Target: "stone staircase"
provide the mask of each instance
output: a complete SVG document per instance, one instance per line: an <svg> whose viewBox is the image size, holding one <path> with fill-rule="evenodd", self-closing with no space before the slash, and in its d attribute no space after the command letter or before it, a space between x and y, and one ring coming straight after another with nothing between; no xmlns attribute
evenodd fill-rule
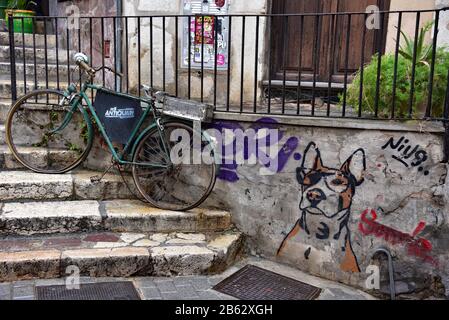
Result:
<svg viewBox="0 0 449 320"><path fill-rule="evenodd" d="M89 171L80 171L62 175L42 175L20 170L2 170L0 176L0 281L39 278L55 278L65 276L69 267L77 266L82 276L112 276L117 277L138 276L170 276L217 273L223 271L237 260L243 246L243 235L233 227L230 212L201 208L186 212L179 212L156 209L134 199L119 176L108 174L100 183L92 183L90 178L97 173Z"/></svg>
<svg viewBox="0 0 449 320"><path fill-rule="evenodd" d="M67 276L74 266L78 268L81 276L103 276L122 277L142 275L163 276L205 274L221 272L234 263L243 248L243 235L233 227L230 212L200 208L189 212L178 212L155 209L135 199L119 175L109 174L100 182L93 183L90 178L100 173L83 169L63 175L39 175L26 170L16 161L5 144L5 131L4 122L11 104L11 94L8 33L0 32L0 281L8 281L38 278L55 278ZM27 88L35 88L34 77L35 70L38 80L38 87L45 87L48 79L49 87L56 88L57 71L55 50L45 58L43 49L44 41L42 36L36 35L37 65L34 69L33 37L26 35L24 44L21 36L15 38L18 82L18 96L24 92L23 72L27 71ZM62 87L67 75L67 53L59 55L59 77ZM33 148L24 148L21 152L37 162L45 160L45 154ZM47 42L48 48L55 48L55 38L48 35ZM127 184L134 189L132 179L127 176ZM22 61L25 55L25 67Z"/></svg>

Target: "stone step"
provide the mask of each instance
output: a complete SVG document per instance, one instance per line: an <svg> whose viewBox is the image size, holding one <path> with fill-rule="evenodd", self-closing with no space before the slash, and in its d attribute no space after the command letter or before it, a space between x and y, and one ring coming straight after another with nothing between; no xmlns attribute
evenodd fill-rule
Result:
<svg viewBox="0 0 449 320"><path fill-rule="evenodd" d="M3 124L6 120L8 113L11 107L11 100L9 99L4 99L0 98L0 124L1 123ZM1 91L0 93L0 97L2 96Z"/></svg>
<svg viewBox="0 0 449 320"><path fill-rule="evenodd" d="M83 233L49 236L25 237L6 237L0 238L0 281L11 281L33 279L39 278L44 279L64 277L74 272L74 267L78 268L80 276L99 277L163 276L181 276L219 273L231 266L238 258L242 248L243 240L242 234L234 230L220 233L150 233Z"/></svg>
<svg viewBox="0 0 449 320"><path fill-rule="evenodd" d="M35 73L39 82L45 83L47 76L46 72L48 69L48 77L49 81L56 82L59 75L60 82L64 81L68 81L68 77L67 70L69 69L66 64L57 66L56 64L50 64L46 65L41 63L35 66L31 63L27 63L24 69L23 63L16 63L16 69L17 77L20 81L24 81L24 73L27 77L27 81L31 81L34 85L35 79ZM11 67L9 62L0 62L0 80L10 80ZM70 66L70 73L77 72L77 68L74 66ZM23 71L26 70L26 73ZM71 76L72 79L72 73Z"/></svg>
<svg viewBox="0 0 449 320"><path fill-rule="evenodd" d="M101 230L105 231L124 232L211 232L227 230L232 227L230 212L200 208L187 212L181 212L155 209L144 203L137 200L121 200L99 201L88 200L78 201L69 201L36 202L15 202L2 204L0 215L0 234L7 235L19 235L56 234L79 232L88 232ZM62 186L56 187L50 193L54 194L61 193L65 196L69 196L68 185L66 191ZM50 191L38 184L35 188L39 190L43 196Z"/></svg>
<svg viewBox="0 0 449 320"><path fill-rule="evenodd" d="M48 153L41 148L25 147L19 147L18 152L26 159L30 162L35 165L42 165L47 163L47 157ZM15 170L26 170L15 158L9 149L7 145L0 145L0 169ZM60 159L66 160L68 162L71 158L73 162L73 160L79 156L75 151L71 152L64 150L52 150L52 157L56 157Z"/></svg>
<svg viewBox="0 0 449 320"><path fill-rule="evenodd" d="M122 199L129 199L133 198L133 194L127 188L120 175L109 173L99 182L92 182L90 177L101 176L101 172L77 170L74 172L60 175L56 174L39 174L29 171L0 171L0 202L37 201L72 200L99 200ZM125 174L124 176L130 189L137 195L132 178Z"/></svg>
<svg viewBox="0 0 449 320"><path fill-rule="evenodd" d="M6 143L5 136L5 127L4 125L0 125L0 145L2 145Z"/></svg>
<svg viewBox="0 0 449 320"><path fill-rule="evenodd" d="M26 47L45 48L45 35L41 34L36 34L33 42L33 34L24 34L25 38L25 42L23 40L22 33L14 33L14 42L16 47L22 47L24 43ZM0 32L0 46L10 46L9 32ZM56 48L56 35L47 35L46 38L47 44L47 48Z"/></svg>
<svg viewBox="0 0 449 320"><path fill-rule="evenodd" d="M22 47L15 47L15 58L16 62L23 62L24 58L27 63L34 63L35 57L37 63L49 63L56 64L56 60L61 64L67 64L67 61L72 62L73 55L75 52L69 50L69 57L67 57L67 50L61 49L57 51L54 47L45 49L43 48L35 48L25 47L25 51ZM0 45L0 62L10 62L10 49L9 45Z"/></svg>
<svg viewBox="0 0 449 320"><path fill-rule="evenodd" d="M47 89L58 89L58 83L55 81L49 81L48 86L45 79L39 81L36 86L33 79L27 79L27 83L26 88L28 93L34 90ZM12 96L11 93L11 81L3 79L4 80L0 80L0 99L4 100L8 99L10 100ZM17 90L17 94L18 98L25 94L25 84L23 80L18 80L16 83ZM67 79L60 79L59 87L61 91L68 87Z"/></svg>

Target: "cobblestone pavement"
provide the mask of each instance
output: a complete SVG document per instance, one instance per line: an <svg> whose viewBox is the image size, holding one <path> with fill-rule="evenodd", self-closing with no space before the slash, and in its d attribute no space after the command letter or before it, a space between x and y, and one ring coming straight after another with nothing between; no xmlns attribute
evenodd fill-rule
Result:
<svg viewBox="0 0 449 320"><path fill-rule="evenodd" d="M281 274L324 289L318 300L370 300L374 298L364 292L333 282L310 276L295 269L269 261L255 258L251 258L243 260L222 274L213 276L191 276L167 278L155 277L144 277L124 279L125 278L95 278L81 277L80 283L91 283L117 281L132 281L143 299L148 300L237 300L234 298L220 293L211 289L217 284L249 263ZM34 289L37 286L64 285L65 279L56 279L54 280L36 280L22 281L10 283L0 283L0 300L35 300Z"/></svg>

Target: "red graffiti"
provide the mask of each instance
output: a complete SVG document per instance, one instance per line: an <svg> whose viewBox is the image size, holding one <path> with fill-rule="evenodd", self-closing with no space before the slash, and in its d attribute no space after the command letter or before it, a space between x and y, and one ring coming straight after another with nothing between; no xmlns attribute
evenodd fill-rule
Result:
<svg viewBox="0 0 449 320"><path fill-rule="evenodd" d="M437 261L430 255L433 247L429 240L422 238L416 238L424 229L426 225L425 222L420 222L411 235L396 230L390 227L383 225L376 221L378 217L376 211L367 209L364 212L361 217L361 221L359 225L359 230L363 235L368 236L373 235L378 238L381 238L393 245L401 244L406 246L408 254L422 259L426 262L436 266L438 265Z"/></svg>

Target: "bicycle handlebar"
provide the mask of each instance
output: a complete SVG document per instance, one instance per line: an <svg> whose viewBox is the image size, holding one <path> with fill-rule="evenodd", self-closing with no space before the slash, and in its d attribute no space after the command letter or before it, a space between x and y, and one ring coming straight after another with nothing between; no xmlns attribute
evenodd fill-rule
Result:
<svg viewBox="0 0 449 320"><path fill-rule="evenodd" d="M78 61L76 62L79 67L84 70L90 75L88 76L94 77L97 71L88 65L86 62L82 61Z"/></svg>
<svg viewBox="0 0 449 320"><path fill-rule="evenodd" d="M82 53L78 53L74 55L75 63L82 69L87 72L89 76L93 78L96 74L99 71L104 69L108 70L121 77L124 75L114 70L113 68L105 66L100 67L96 69L92 68L87 62L88 61L88 57Z"/></svg>

